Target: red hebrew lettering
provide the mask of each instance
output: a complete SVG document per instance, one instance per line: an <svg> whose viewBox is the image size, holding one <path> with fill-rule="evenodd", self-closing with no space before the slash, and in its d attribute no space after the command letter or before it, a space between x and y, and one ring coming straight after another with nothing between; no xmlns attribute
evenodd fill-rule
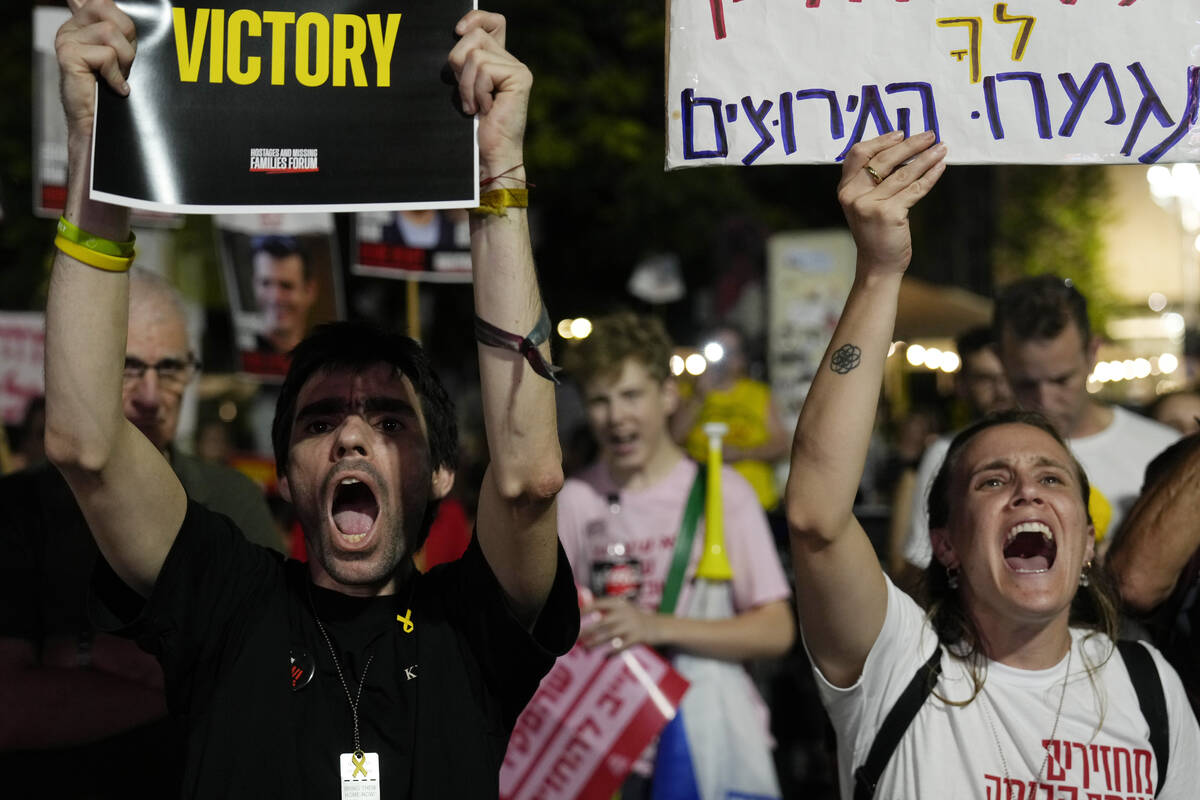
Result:
<svg viewBox="0 0 1200 800"><path fill-rule="evenodd" d="M1136 777L1136 785L1135 790L1140 793L1152 794L1155 788L1151 776L1152 752L1146 749L1134 749L1134 770Z"/></svg>
<svg viewBox="0 0 1200 800"><path fill-rule="evenodd" d="M1112 766L1110 760L1110 755L1112 747L1108 745L1093 745L1092 748L1098 748L1103 765L1105 776L1106 788L1113 788L1113 781Z"/></svg>
<svg viewBox="0 0 1200 800"><path fill-rule="evenodd" d="M1087 749L1085 745L1075 742L1070 742L1067 751L1067 769L1071 769L1071 754L1074 748L1079 748L1081 757L1080 759L1084 772L1083 789L1090 789L1090 775L1091 771L1087 755Z"/></svg>
<svg viewBox="0 0 1200 800"><path fill-rule="evenodd" d="M1004 780L1005 794L1005 800L1025 800L1025 785L1022 781L1015 779L1007 778ZM1014 789L1018 792L1014 795Z"/></svg>
<svg viewBox="0 0 1200 800"><path fill-rule="evenodd" d="M1065 779L1066 774L1063 762L1060 759L1062 742L1058 740L1042 740L1042 747L1048 751L1047 762L1047 780L1054 781L1061 781ZM1068 744L1068 759L1070 750Z"/></svg>
<svg viewBox="0 0 1200 800"><path fill-rule="evenodd" d="M545 686L547 692L562 696L574 680L570 669L563 661L559 661L556 666L547 676Z"/></svg>
<svg viewBox="0 0 1200 800"><path fill-rule="evenodd" d="M1123 785L1126 790L1132 790L1133 786L1132 765L1132 755L1128 749L1121 747L1113 747L1113 760L1115 779L1109 788L1121 792Z"/></svg>
<svg viewBox="0 0 1200 800"><path fill-rule="evenodd" d="M983 778L988 782L986 800L1002 800L1001 791L1002 779L998 776L985 774ZM993 794L993 781L995 790Z"/></svg>

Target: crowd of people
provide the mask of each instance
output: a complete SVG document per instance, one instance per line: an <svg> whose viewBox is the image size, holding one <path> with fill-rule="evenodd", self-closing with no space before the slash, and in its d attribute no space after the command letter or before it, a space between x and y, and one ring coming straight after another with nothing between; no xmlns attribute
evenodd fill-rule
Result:
<svg viewBox="0 0 1200 800"><path fill-rule="evenodd" d="M477 115L481 180L496 202L469 217L484 463L461 465L456 405L425 350L410 338L353 321L304 328L316 289L303 252L281 237L255 244L255 290L272 348L289 358L269 432L279 489L304 540L304 560L295 559L257 485L235 470L186 455L175 444L183 392L201 366L176 289L133 263L129 209L93 200L87 192L96 83L124 95L137 43L133 22L110 0L76 2L56 41L69 134L69 186L46 308L46 398L32 409L18 468L0 481L0 785L49 788L51 796L494 797L513 725L557 659L577 645L615 657L640 647L704 662L782 661L812 693L790 693L740 671L755 745L768 761L772 731L831 727L828 794L849 798L1192 798L1200 759L1198 644L1200 576L1200 427L1194 394L1163 398L1152 411L1168 425L1094 398L1086 387L1100 341L1089 325L1086 299L1071 283L1051 274L1014 282L998 295L992 325L961 334L956 389L971 422L914 449L895 501L890 561L855 518L905 271L913 256L907 216L945 173L947 146L931 134L887 134L851 148L837 192L857 248L855 281L793 433L785 428L766 385L749 377L746 337L727 323L710 332L722 354L717 367L683 391L668 365L675 347L658 317L625 312L605 316L554 365L525 211L523 139L532 74L507 48L504 17L476 10L459 20L448 57L464 112ZM724 529L728 607L721 616L698 618L698 568L708 527ZM555 404L560 380L576 387L595 454L565 474ZM672 796L654 744L631 761L618 793L627 800ZM466 475L473 507L455 535L438 533L439 506ZM725 426L724 463L706 463L714 422ZM777 795L797 791L782 740ZM700 512L713 470L718 498ZM790 466L780 493L774 462Z"/></svg>

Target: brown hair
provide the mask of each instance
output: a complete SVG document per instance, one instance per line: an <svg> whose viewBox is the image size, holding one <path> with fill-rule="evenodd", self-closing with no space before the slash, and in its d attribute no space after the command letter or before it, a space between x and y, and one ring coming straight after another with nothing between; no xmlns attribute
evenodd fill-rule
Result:
<svg viewBox="0 0 1200 800"><path fill-rule="evenodd" d="M586 384L596 378L610 375L616 372L626 360L631 358L642 364L653 379L661 383L671 377L669 361L673 352L673 344L661 321L655 317L627 312L621 312L594 319L592 333L584 339L571 342L563 358L563 364L566 371L581 384Z"/></svg>

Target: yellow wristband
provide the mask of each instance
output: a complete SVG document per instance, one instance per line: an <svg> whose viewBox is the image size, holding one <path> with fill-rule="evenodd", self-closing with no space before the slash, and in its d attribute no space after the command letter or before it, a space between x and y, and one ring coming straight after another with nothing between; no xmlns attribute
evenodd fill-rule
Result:
<svg viewBox="0 0 1200 800"><path fill-rule="evenodd" d="M528 208L528 189L514 189L502 188L487 191L480 195L480 204L476 209L471 209L471 213L486 215L505 216L507 208Z"/></svg>
<svg viewBox="0 0 1200 800"><path fill-rule="evenodd" d="M63 253L93 268L111 272L125 272L129 270L133 261L133 256L112 256L83 246L68 239L61 235L56 235L54 242L55 246Z"/></svg>
<svg viewBox="0 0 1200 800"><path fill-rule="evenodd" d="M60 216L58 222L57 233L68 241L79 245L87 249L112 256L133 258L136 236L131 232L129 241L117 241L108 239L83 231L65 218Z"/></svg>

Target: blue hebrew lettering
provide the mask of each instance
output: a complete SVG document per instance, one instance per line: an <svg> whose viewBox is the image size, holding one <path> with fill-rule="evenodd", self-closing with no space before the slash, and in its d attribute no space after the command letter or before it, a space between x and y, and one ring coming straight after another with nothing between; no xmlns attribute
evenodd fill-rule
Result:
<svg viewBox="0 0 1200 800"><path fill-rule="evenodd" d="M784 92L779 95L779 123L781 130L780 135L785 155L792 155L796 149L794 125L793 98L791 92Z"/></svg>
<svg viewBox="0 0 1200 800"><path fill-rule="evenodd" d="M1138 158L1141 163L1155 163L1172 147L1180 141L1197 123L1200 112L1200 66L1190 66L1188 70L1187 89L1188 94L1184 113L1178 126L1169 136L1157 145Z"/></svg>
<svg viewBox="0 0 1200 800"><path fill-rule="evenodd" d="M694 89L683 89L681 94L683 151L685 160L691 160L707 158L723 158L728 155L728 146L724 124L721 115L721 101L716 98L695 98ZM695 127L695 106L707 106L711 111L714 141L716 146L710 150L697 150L694 143Z"/></svg>
<svg viewBox="0 0 1200 800"><path fill-rule="evenodd" d="M749 95L742 98L741 103L747 118L760 138L760 142L748 153L742 159L742 163L748 165L752 163L775 142L774 137L765 123L766 116L774 105L771 100L765 100L756 107Z"/></svg>
<svg viewBox="0 0 1200 800"><path fill-rule="evenodd" d="M1004 132L999 113L996 88L996 81L1005 82L1017 80L1027 81L1030 86L1039 138L1052 139L1049 116L1049 106L1043 79L1038 72L1017 72L999 73L995 76L985 76L983 83L986 108L994 140L1004 138Z"/></svg>
<svg viewBox="0 0 1200 800"><path fill-rule="evenodd" d="M834 91L826 89L806 89L795 92L795 96L798 101L809 99L818 99L823 98L827 100L829 108L830 124L830 133L832 138L836 140L841 138L845 135L842 114Z"/></svg>
<svg viewBox="0 0 1200 800"><path fill-rule="evenodd" d="M861 104L854 128L843 151L836 157L836 161L842 161L851 147L862 139L865 133L868 120L872 120L879 135L891 132L894 128L888 117L880 96L879 87L875 85L864 85L862 89Z"/></svg>
<svg viewBox="0 0 1200 800"><path fill-rule="evenodd" d="M1098 62L1093 67L1081 87L1077 87L1074 77L1069 72L1060 73L1058 77L1071 102L1071 106L1064 118L1058 132L1059 136L1068 137L1072 135L1084 109L1101 80L1104 81L1112 111L1110 118L1105 123L1109 125L1120 125L1124 120L1126 115L1119 87L1111 66L1107 63Z"/></svg>
<svg viewBox="0 0 1200 800"><path fill-rule="evenodd" d="M1131 154L1135 143L1151 113L1163 128L1175 124L1149 80L1140 62L1135 62L1127 67L1135 78L1142 93L1142 99L1136 112L1128 135L1121 149L1121 153L1127 156ZM1188 94L1183 118L1177 128L1162 142L1138 158L1144 163L1153 163L1175 144L1196 124L1198 80L1197 74L1200 68L1193 66L1188 68L1187 90Z"/></svg>
<svg viewBox="0 0 1200 800"><path fill-rule="evenodd" d="M889 95L904 92L916 92L921 99L924 130L932 130L935 134L936 140L940 142L940 134L934 97L931 84L924 82L899 82L886 85L885 90ZM900 108L898 112L898 126L906 136L909 135L909 108Z"/></svg>

